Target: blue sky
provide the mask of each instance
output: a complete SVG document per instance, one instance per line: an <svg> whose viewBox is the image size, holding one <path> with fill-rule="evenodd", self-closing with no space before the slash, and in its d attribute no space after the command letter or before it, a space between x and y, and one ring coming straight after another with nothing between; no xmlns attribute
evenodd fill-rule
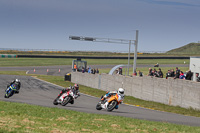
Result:
<svg viewBox="0 0 200 133"><path fill-rule="evenodd" d="M128 45L122 44L112 44L96 42L76 41L69 40L69 35L92 37L121 39L135 40L135 30L139 30L139 34L138 51L167 51L187 44L192 42L196 42L200 41L200 19L199 15L200 11L200 0L0 0L0 48L40 49L53 49L75 51L79 50L82 51L111 51L128 52ZM134 49L132 45L132 51Z"/></svg>

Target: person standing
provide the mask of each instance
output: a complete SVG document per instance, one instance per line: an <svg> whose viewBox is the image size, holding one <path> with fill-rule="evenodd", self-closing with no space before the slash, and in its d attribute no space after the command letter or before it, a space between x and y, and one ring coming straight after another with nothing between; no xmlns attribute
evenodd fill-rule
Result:
<svg viewBox="0 0 200 133"><path fill-rule="evenodd" d="M99 74L99 71L97 67L96 73Z"/></svg>
<svg viewBox="0 0 200 133"><path fill-rule="evenodd" d="M180 69L177 68L179 67L176 67L175 78L179 78L180 74Z"/></svg>
<svg viewBox="0 0 200 133"><path fill-rule="evenodd" d="M175 77L174 69L171 69L171 73L170 77Z"/></svg>
<svg viewBox="0 0 200 133"><path fill-rule="evenodd" d="M166 74L166 79L168 79L168 77L171 77L171 73L169 69L168 72Z"/></svg>
<svg viewBox="0 0 200 133"><path fill-rule="evenodd" d="M185 79L187 80L191 80L191 79L193 75L194 74L190 71L192 70L189 70L186 75Z"/></svg>
<svg viewBox="0 0 200 133"><path fill-rule="evenodd" d="M159 68L158 73L159 78L163 78L163 71L162 73L161 68Z"/></svg>
<svg viewBox="0 0 200 133"><path fill-rule="evenodd" d="M185 79L185 76L183 72L181 70L180 74L179 79Z"/></svg>

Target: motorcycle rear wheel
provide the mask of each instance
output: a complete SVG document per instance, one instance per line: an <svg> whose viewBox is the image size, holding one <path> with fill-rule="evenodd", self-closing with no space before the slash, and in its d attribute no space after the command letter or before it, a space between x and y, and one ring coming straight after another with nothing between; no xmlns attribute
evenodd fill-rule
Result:
<svg viewBox="0 0 200 133"><path fill-rule="evenodd" d="M117 101L112 101L108 104L107 108L107 112L108 110L109 112L113 110L116 106L117 105Z"/></svg>

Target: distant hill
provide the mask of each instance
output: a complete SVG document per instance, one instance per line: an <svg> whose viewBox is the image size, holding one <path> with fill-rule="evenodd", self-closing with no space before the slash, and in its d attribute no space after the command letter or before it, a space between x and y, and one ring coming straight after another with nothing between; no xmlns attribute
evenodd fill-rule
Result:
<svg viewBox="0 0 200 133"><path fill-rule="evenodd" d="M170 53L175 53L179 54L177 53L184 54L199 54L200 52L200 43L190 43L188 44L178 48L174 49L172 49L172 50L165 52L169 54Z"/></svg>

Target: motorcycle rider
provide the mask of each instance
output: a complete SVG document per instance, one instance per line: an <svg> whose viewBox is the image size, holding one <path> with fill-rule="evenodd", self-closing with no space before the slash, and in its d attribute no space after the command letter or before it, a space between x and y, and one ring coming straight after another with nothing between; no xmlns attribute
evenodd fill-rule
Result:
<svg viewBox="0 0 200 133"><path fill-rule="evenodd" d="M79 85L78 84L74 84L73 88L72 86L66 88L62 90L58 96L59 97L64 93L69 92L67 91L72 90L73 94L73 98L77 99L75 98L79 98L77 97L81 95L77 92L79 92ZM74 99L73 100L69 103L74 104Z"/></svg>
<svg viewBox="0 0 200 133"><path fill-rule="evenodd" d="M105 96L101 99L102 102L106 99L112 96L112 95L116 95L117 94L122 98L122 102L119 103L122 104L124 99L124 89L123 88L119 88L118 91L112 91L106 92ZM105 104L104 103L105 107L106 108L107 108L108 102L107 100ZM117 109L118 109L118 105L114 108Z"/></svg>
<svg viewBox="0 0 200 133"><path fill-rule="evenodd" d="M77 98L78 98L79 95L80 97L79 90L79 85L78 84L74 84L72 91L73 91L75 100Z"/></svg>
<svg viewBox="0 0 200 133"><path fill-rule="evenodd" d="M13 80L8 86L7 84L7 88L13 84L16 86L16 90L15 93L19 93L19 92L21 85L20 80L18 79Z"/></svg>

